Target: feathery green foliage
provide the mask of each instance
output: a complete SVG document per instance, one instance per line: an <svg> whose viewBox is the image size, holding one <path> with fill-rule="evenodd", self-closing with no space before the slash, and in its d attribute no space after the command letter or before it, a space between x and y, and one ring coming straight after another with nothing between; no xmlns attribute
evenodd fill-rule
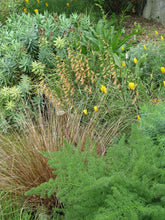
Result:
<svg viewBox="0 0 165 220"><path fill-rule="evenodd" d="M142 135L142 131L134 125L130 138L126 141L124 136L119 143L109 148L106 156L102 158L96 155L94 148L90 149L87 142L86 147L82 153L79 148L76 148L66 142L65 143L65 147L61 147L60 151L51 153L41 153L49 159L48 164L54 170L53 173L57 175L56 179L51 179L46 183L42 184L36 188L31 189L26 195L31 195L35 194L39 195L43 198L46 196L50 196L56 192L61 201L64 206L65 219L90 219L96 220L101 219L105 220L112 219L125 219L129 220L136 219L148 219L155 220L159 219L163 220L165 213L165 206L164 199L165 195L164 191L165 187L165 179L164 164L165 154L164 147L160 145L155 145L152 141L149 136Z"/></svg>
<svg viewBox="0 0 165 220"><path fill-rule="evenodd" d="M155 144L159 144L163 146L165 146L164 142L165 140L165 121L164 117L165 111L165 104L160 102L155 104L152 99L151 101L153 102L149 104L143 104L140 111L142 123L141 124L141 129L143 130L144 134L149 135L154 142Z"/></svg>

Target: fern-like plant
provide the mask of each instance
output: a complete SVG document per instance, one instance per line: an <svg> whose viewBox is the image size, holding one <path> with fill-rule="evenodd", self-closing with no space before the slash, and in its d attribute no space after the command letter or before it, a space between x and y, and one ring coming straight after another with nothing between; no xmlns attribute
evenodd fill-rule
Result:
<svg viewBox="0 0 165 220"><path fill-rule="evenodd" d="M125 219L130 220L134 219L141 220L148 219L155 220L159 219L163 220L165 213L165 205L164 201L165 195L165 177L164 166L165 154L163 146L154 144L148 135L144 136L141 131L137 126L134 126L130 138L126 141L124 136L119 143L109 148L106 156L102 158L97 156L94 146L90 149L88 142L82 153L79 147L75 148L72 144L68 144L65 140L65 147L61 147L60 151L51 153L42 153L48 160L48 164L53 170L53 174L57 175L56 179L51 178L48 182L42 184L36 188L31 189L26 195L39 195L43 198L49 197L57 192L57 196L64 205L64 209L62 210L65 214L65 219L81 220L88 219L94 220Z"/></svg>

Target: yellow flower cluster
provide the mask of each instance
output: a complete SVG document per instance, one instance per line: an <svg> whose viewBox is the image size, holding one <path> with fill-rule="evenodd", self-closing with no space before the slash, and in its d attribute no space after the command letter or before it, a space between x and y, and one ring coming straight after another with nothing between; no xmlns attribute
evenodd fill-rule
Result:
<svg viewBox="0 0 165 220"><path fill-rule="evenodd" d="M137 118L138 122L140 120L140 116L138 114Z"/></svg>
<svg viewBox="0 0 165 220"><path fill-rule="evenodd" d="M94 106L94 111L95 113L98 112L98 107L96 106ZM86 116L88 113L87 109L84 109L83 112Z"/></svg>
<svg viewBox="0 0 165 220"><path fill-rule="evenodd" d="M165 73L165 67L161 67L161 72L164 73Z"/></svg>
<svg viewBox="0 0 165 220"><path fill-rule="evenodd" d="M104 93L106 94L107 92L107 88L103 85L102 84L100 90Z"/></svg>
<svg viewBox="0 0 165 220"><path fill-rule="evenodd" d="M107 88L103 85L102 84L100 90L104 93L106 94L107 92ZM98 112L98 107L96 106L94 106L94 111L95 113ZM87 109L84 109L83 112L86 116L88 113Z"/></svg>
<svg viewBox="0 0 165 220"><path fill-rule="evenodd" d="M147 50L146 44L145 46L144 44L144 49Z"/></svg>
<svg viewBox="0 0 165 220"><path fill-rule="evenodd" d="M138 61L137 58L134 58L133 60L136 65Z"/></svg>
<svg viewBox="0 0 165 220"><path fill-rule="evenodd" d="M38 9L34 9L34 11L37 15L38 12Z"/></svg>
<svg viewBox="0 0 165 220"><path fill-rule="evenodd" d="M131 82L129 82L128 87L132 90L134 90L135 86L135 83Z"/></svg>
<svg viewBox="0 0 165 220"><path fill-rule="evenodd" d="M124 60L122 63L123 68L124 67L126 66L126 62Z"/></svg>

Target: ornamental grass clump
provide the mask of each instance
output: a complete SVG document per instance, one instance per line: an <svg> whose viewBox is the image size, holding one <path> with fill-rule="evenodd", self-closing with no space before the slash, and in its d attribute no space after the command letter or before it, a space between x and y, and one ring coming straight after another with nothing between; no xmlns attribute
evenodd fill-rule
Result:
<svg viewBox="0 0 165 220"><path fill-rule="evenodd" d="M90 139L89 147L92 150L93 143L96 143L95 147L98 155L105 155L106 149L108 138L111 139L110 134L107 127L107 133L103 133L104 129L99 132L95 129L96 125L95 117L89 123L82 126L80 122L83 118L79 118L77 114L73 114L69 112L65 112L60 109L55 109L51 104L46 106L46 111L42 110L35 115L30 110L23 113L27 116L22 118L20 127L22 131L13 131L9 134L0 134L0 188L12 194L13 193L25 200L34 208L42 204L50 210L55 207L58 208L62 208L62 205L57 197L55 192L50 198L40 199L40 197L36 196L25 197L24 193L32 188L40 185L41 183L46 182L51 178L56 178L56 175L52 175L52 169L47 164L47 159L43 157L40 153L42 151L52 152L59 151L61 146L63 146L63 139L65 138L68 143L72 143L76 148L80 142L81 143L80 147L81 151L84 151L84 145L89 137Z"/></svg>
<svg viewBox="0 0 165 220"><path fill-rule="evenodd" d="M49 181L42 184L36 188L33 188L26 193L26 195L37 195L43 198L49 197L56 192L64 207L60 211L65 215L65 219L80 220L88 219L92 220L127 219L127 220L138 219L163 220L165 215L165 207L164 202L165 190L165 182L164 163L165 155L164 146L155 144L148 135L142 135L144 134L138 123L138 126L134 124L129 138L123 137L118 143L109 148L105 157L98 157L95 150L95 146L93 144L92 150L89 146L90 141L88 139L83 152L79 146L76 148L71 144L64 141L65 147L61 147L59 151L51 153L47 152L41 152L42 155L48 159L48 165L53 169L53 174L57 176L56 179L51 178Z"/></svg>

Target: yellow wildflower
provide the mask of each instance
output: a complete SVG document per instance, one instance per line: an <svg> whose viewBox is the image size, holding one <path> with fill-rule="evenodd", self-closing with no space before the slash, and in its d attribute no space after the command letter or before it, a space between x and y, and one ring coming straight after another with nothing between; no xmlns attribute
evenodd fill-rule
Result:
<svg viewBox="0 0 165 220"><path fill-rule="evenodd" d="M128 85L131 90L134 90L135 86L136 85L132 82L128 82L130 83Z"/></svg>
<svg viewBox="0 0 165 220"><path fill-rule="evenodd" d="M96 106L94 106L94 111L97 112L98 111L98 107Z"/></svg>
<svg viewBox="0 0 165 220"><path fill-rule="evenodd" d="M38 13L38 9L34 9L34 12L37 13Z"/></svg>
<svg viewBox="0 0 165 220"><path fill-rule="evenodd" d="M153 99L154 103L158 103L160 101L158 100L155 99L154 101Z"/></svg>
<svg viewBox="0 0 165 220"><path fill-rule="evenodd" d="M161 34L161 40L164 40L164 38Z"/></svg>
<svg viewBox="0 0 165 220"><path fill-rule="evenodd" d="M151 73L150 76L151 80L153 77L153 75Z"/></svg>
<svg viewBox="0 0 165 220"><path fill-rule="evenodd" d="M147 50L146 44L145 46L144 44L144 49Z"/></svg>
<svg viewBox="0 0 165 220"><path fill-rule="evenodd" d="M41 1L37 0L38 4L41 3L39 2Z"/></svg>
<svg viewBox="0 0 165 220"><path fill-rule="evenodd" d="M155 31L155 34L158 35L158 31Z"/></svg>
<svg viewBox="0 0 165 220"><path fill-rule="evenodd" d="M25 1L28 5L29 1L29 0L25 0Z"/></svg>
<svg viewBox="0 0 165 220"><path fill-rule="evenodd" d="M107 90L105 86L103 85L102 84L100 90L106 94L107 92Z"/></svg>
<svg viewBox="0 0 165 220"><path fill-rule="evenodd" d="M163 81L163 85L165 86L165 81Z"/></svg>
<svg viewBox="0 0 165 220"><path fill-rule="evenodd" d="M70 7L70 4L68 3L66 3L67 7Z"/></svg>
<svg viewBox="0 0 165 220"><path fill-rule="evenodd" d="M24 8L24 12L27 13L27 9Z"/></svg>
<svg viewBox="0 0 165 220"><path fill-rule="evenodd" d="M164 73L165 73L165 67L161 67L161 72Z"/></svg>
<svg viewBox="0 0 165 220"><path fill-rule="evenodd" d="M126 66L126 62L124 60L122 63L123 68L124 67Z"/></svg>
<svg viewBox="0 0 165 220"><path fill-rule="evenodd" d="M137 120L139 121L140 120L140 116L138 114L137 116Z"/></svg>
<svg viewBox="0 0 165 220"><path fill-rule="evenodd" d="M124 47L122 46L121 50L122 48L122 51L124 51Z"/></svg>
<svg viewBox="0 0 165 220"><path fill-rule="evenodd" d="M87 109L84 109L83 112L86 116L88 114Z"/></svg>
<svg viewBox="0 0 165 220"><path fill-rule="evenodd" d="M137 64L138 60L135 58L133 59L135 64Z"/></svg>
<svg viewBox="0 0 165 220"><path fill-rule="evenodd" d="M45 3L46 7L48 7L48 3L47 2Z"/></svg>

